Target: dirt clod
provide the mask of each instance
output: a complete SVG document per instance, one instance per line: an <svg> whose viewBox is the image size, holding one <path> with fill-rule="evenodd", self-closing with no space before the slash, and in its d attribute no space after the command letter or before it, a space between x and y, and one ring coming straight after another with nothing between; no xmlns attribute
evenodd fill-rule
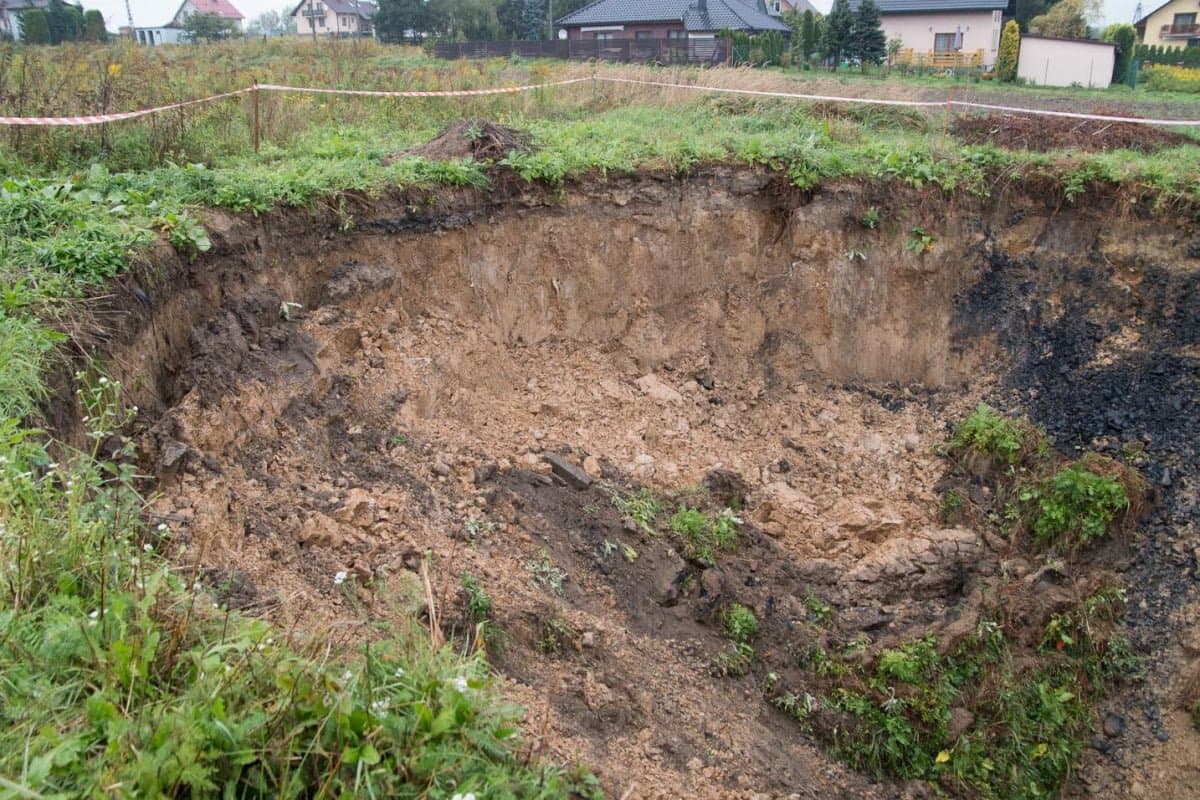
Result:
<svg viewBox="0 0 1200 800"><path fill-rule="evenodd" d="M453 123L430 142L389 157L384 162L390 164L405 157L417 156L436 161L470 158L476 162L493 163L501 161L511 153L529 151L531 147L530 137L526 133L481 119L465 119Z"/></svg>

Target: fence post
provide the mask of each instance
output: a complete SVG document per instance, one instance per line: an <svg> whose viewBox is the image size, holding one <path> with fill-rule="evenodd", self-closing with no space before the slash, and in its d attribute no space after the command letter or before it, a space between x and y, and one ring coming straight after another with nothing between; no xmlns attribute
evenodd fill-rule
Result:
<svg viewBox="0 0 1200 800"><path fill-rule="evenodd" d="M260 150L261 135L260 124L260 93L257 80L255 79L253 85L253 144L255 153L258 154Z"/></svg>

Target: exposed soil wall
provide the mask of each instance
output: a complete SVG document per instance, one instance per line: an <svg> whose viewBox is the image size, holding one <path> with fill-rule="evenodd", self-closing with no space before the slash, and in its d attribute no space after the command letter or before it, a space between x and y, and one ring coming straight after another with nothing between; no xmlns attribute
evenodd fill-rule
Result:
<svg viewBox="0 0 1200 800"><path fill-rule="evenodd" d="M1200 242L1185 221L1142 217L1116 206L1075 208L1017 192L981 201L890 187L840 186L797 197L764 173L713 169L685 179L645 176L591 181L558 189L516 187L490 194L451 190L248 218L212 216L214 252L188 265L164 248L139 280L146 302L117 298L127 322L102 347L141 408L141 443L163 492L153 510L238 606L309 620L369 621L392 602L367 588L383 575L403 575L432 550L440 595L452 606L458 574L481 576L511 642L497 660L550 751L597 765L611 789L639 784L638 796L751 796L756 792L897 796L905 787L873 785L826 760L759 698L754 675L737 682L709 674L715 602L732 597L753 605L781 637L811 591L878 643L952 629L1001 576L1028 581L1028 592L1052 598L1067 592L1002 544L938 518L938 483L945 467L932 448L979 399L1034 416L1064 449L1144 447L1145 467L1161 498L1141 539L1104 548L1078 579L1116 569L1130 578L1135 638L1149 658L1151 680L1111 705L1123 730L1089 752L1080 785L1091 791L1132 792L1132 785L1180 798L1199 777L1185 755L1197 740L1178 708L1196 666L1195 618L1197 322ZM587 467L592 477L672 489L699 483L717 467L739 476L748 529L746 545L720 569L699 569L613 512L602 490L570 490L548 477L547 453ZM530 580L531 567L547 558L569 575L561 596ZM539 649L554 618L572 632L550 659ZM342 569L360 577L354 604L330 581ZM626 543L638 557L611 557ZM351 626L346 641L370 634Z"/></svg>

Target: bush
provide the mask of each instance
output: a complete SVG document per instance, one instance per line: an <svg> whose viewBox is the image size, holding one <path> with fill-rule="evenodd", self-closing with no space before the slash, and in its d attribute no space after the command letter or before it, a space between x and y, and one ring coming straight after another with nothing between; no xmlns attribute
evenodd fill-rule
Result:
<svg viewBox="0 0 1200 800"><path fill-rule="evenodd" d="M1099 475L1079 465L1074 465L1060 471L1041 487L1029 487L1022 492L1021 499L1034 504L1032 529L1037 540L1045 545L1065 540L1071 543L1084 545L1107 534L1110 524L1120 512L1127 510L1131 504L1125 488L1115 479Z"/></svg>
<svg viewBox="0 0 1200 800"><path fill-rule="evenodd" d="M987 454L1000 462L1015 464L1025 449L1036 443L1037 433L1028 423L1015 421L1003 416L985 404L980 404L964 422L959 425L950 444L952 450Z"/></svg>
<svg viewBox="0 0 1200 800"><path fill-rule="evenodd" d="M742 521L729 509L724 509L715 516L711 517L698 509L682 506L671 518L669 523L672 530L682 538L686 556L710 565L715 563L717 551L732 551L736 546L739 527Z"/></svg>
<svg viewBox="0 0 1200 800"><path fill-rule="evenodd" d="M1002 34L996 66L996 73L999 81L1010 82L1015 80L1017 76L1018 61L1020 45L1020 30L1016 20L1010 20L1004 27Z"/></svg>
<svg viewBox="0 0 1200 800"><path fill-rule="evenodd" d="M1150 90L1200 94L1200 69L1196 69L1177 66L1168 66L1154 65L1142 71L1141 78L1143 87Z"/></svg>
<svg viewBox="0 0 1200 800"><path fill-rule="evenodd" d="M734 603L725 608L721 615L721 624L727 636L737 644L746 644L758 634L758 624L757 619L752 610L740 604Z"/></svg>

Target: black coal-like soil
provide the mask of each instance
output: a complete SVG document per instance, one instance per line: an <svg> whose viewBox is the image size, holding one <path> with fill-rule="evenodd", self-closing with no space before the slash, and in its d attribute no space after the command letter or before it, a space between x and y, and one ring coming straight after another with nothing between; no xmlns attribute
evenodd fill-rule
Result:
<svg viewBox="0 0 1200 800"><path fill-rule="evenodd" d="M1124 703L1131 707L1127 716L1146 721L1139 735L1165 741L1161 707L1174 701L1156 688L1170 665L1164 662L1173 634L1168 615L1197 594L1195 551L1200 510L1193 495L1200 456L1200 361L1193 352L1200 339L1200 277L1160 265L1146 268L1137 291L1131 293L1114 281L1114 267L1098 262L1077 271L1027 258L1010 259L997 249L989 254L990 270L959 302L959 323L966 336L993 330L1012 357L1012 366L993 402L1011 411L1024 412L1067 454L1077 447L1106 451L1115 456L1145 448L1140 467L1153 488L1156 501L1141 523L1125 579L1129 588L1128 632L1136 651L1149 656L1148 677ZM1110 758L1121 758L1115 748Z"/></svg>

